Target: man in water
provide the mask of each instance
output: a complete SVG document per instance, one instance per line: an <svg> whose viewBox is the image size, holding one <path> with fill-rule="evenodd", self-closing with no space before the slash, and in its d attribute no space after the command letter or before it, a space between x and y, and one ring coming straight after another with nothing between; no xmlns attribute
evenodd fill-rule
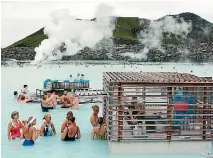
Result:
<svg viewBox="0 0 213 158"><path fill-rule="evenodd" d="M36 125L36 118L31 116L32 117L29 117L28 121L27 126L24 127L23 130L21 138L24 139L25 139L23 143L23 146L29 146L34 145L34 143L38 137L38 133L35 127L33 126Z"/></svg>
<svg viewBox="0 0 213 158"><path fill-rule="evenodd" d="M74 109L78 109L79 107L79 101L77 96L72 96L71 100L72 98L71 107Z"/></svg>
<svg viewBox="0 0 213 158"><path fill-rule="evenodd" d="M51 95L49 91L46 96L45 94L43 97L43 99L41 103L42 107L47 107L45 108L49 107L47 108L51 107L49 108L53 107L53 105L54 95Z"/></svg>
<svg viewBox="0 0 213 158"><path fill-rule="evenodd" d="M80 134L80 128L76 125L75 121L75 117L70 117L70 116L67 118L70 123L71 121L71 124L67 127L65 128L61 137L61 140L66 141L74 141L76 139L80 139L81 135Z"/></svg>
<svg viewBox="0 0 213 158"><path fill-rule="evenodd" d="M24 85L21 91L24 95L28 94L28 86L26 85Z"/></svg>
<svg viewBox="0 0 213 158"><path fill-rule="evenodd" d="M90 116L90 121L93 127L94 127L98 126L98 120L99 106L98 105L94 105L93 107L92 105L93 113L91 117Z"/></svg>
<svg viewBox="0 0 213 158"><path fill-rule="evenodd" d="M47 98L48 104L47 102L48 106L49 107L53 107L54 109L54 98L55 98L54 94L52 94L49 90L47 93Z"/></svg>
<svg viewBox="0 0 213 158"><path fill-rule="evenodd" d="M65 100L69 100L67 102L67 104L70 104L70 100L67 94L67 91L64 91L62 96L61 97L61 104L64 104L65 102ZM65 98L66 98L66 99L65 99Z"/></svg>
<svg viewBox="0 0 213 158"><path fill-rule="evenodd" d="M58 94L57 96L55 91L52 91L53 98L52 102L53 100L53 107L56 108L57 103L58 105L57 99L59 98Z"/></svg>
<svg viewBox="0 0 213 158"><path fill-rule="evenodd" d="M56 135L56 130L54 125L51 121L51 115L50 114L46 114L43 119L45 119L45 121L42 125L40 129L40 136L51 136Z"/></svg>

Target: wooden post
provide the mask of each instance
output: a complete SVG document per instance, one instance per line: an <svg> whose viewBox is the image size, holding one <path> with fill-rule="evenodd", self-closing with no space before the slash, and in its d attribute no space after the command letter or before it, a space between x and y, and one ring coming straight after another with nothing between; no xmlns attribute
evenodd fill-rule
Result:
<svg viewBox="0 0 213 158"><path fill-rule="evenodd" d="M171 106L172 102L172 87L167 87L167 91L169 91L168 94L168 98L167 113L168 123L169 125L167 131L168 129L167 133L167 137L168 141L171 141L171 137L172 123L172 104Z"/></svg>
<svg viewBox="0 0 213 158"><path fill-rule="evenodd" d="M206 103L207 100L207 96L206 98L207 93L207 89L208 88L204 87L204 91L203 102L203 114L206 114L206 105L207 101ZM206 139L206 120L203 120L203 139ZM203 115L203 119L206 119L208 117L204 116Z"/></svg>
<svg viewBox="0 0 213 158"><path fill-rule="evenodd" d="M122 140L122 131L120 130L123 130L123 125L122 127L123 123L123 116L122 118L123 113L123 109L121 105L121 95L122 93L121 92L122 88L121 90L121 85L119 82L118 87L118 102L117 106L118 112L118 141Z"/></svg>

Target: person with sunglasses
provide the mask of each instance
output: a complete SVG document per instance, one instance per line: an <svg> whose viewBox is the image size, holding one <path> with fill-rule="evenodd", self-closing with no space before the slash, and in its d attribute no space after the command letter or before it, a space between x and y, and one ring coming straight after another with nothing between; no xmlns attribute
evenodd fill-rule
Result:
<svg viewBox="0 0 213 158"><path fill-rule="evenodd" d="M68 126L69 126L71 122L69 121L68 120L69 117L73 117L73 115L72 111L68 111L66 115L66 119L62 124L61 129L61 133L63 133L64 129Z"/></svg>
<svg viewBox="0 0 213 158"><path fill-rule="evenodd" d="M67 120L68 120L69 123L70 121L70 125L65 128L61 137L61 140L64 141L75 141L76 139L80 139L81 136L79 127L76 125L75 121L75 117L68 116Z"/></svg>
<svg viewBox="0 0 213 158"><path fill-rule="evenodd" d="M94 105L93 107L92 105L93 113L91 117L90 116L90 121L93 127L94 127L98 126L98 120L99 106L98 105Z"/></svg>
<svg viewBox="0 0 213 158"><path fill-rule="evenodd" d="M56 135L56 130L54 125L51 121L51 115L50 114L46 114L43 119L45 119L45 121L42 125L40 129L40 136L51 136Z"/></svg>
<svg viewBox="0 0 213 158"><path fill-rule="evenodd" d="M28 121L26 126L24 126L21 138L24 139L25 139L23 143L23 146L29 146L34 145L34 143L38 137L39 135L39 130L38 132L34 126L36 125L36 117L31 116L31 117L28 118Z"/></svg>
<svg viewBox="0 0 213 158"><path fill-rule="evenodd" d="M13 139L20 138L21 136L21 128L23 128L23 126L19 119L19 112L15 111L13 111L11 115L11 117L12 121L10 123L9 121L8 128L8 139L10 142L11 138Z"/></svg>

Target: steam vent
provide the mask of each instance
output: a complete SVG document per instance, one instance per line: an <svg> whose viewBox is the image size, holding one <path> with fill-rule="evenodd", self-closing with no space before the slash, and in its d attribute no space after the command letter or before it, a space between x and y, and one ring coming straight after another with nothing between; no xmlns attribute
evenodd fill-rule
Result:
<svg viewBox="0 0 213 158"><path fill-rule="evenodd" d="M104 115L106 121L110 151L113 153L141 153L145 154L174 153L193 153L210 152L213 129L213 81L211 77L200 77L185 73L167 72L105 72L103 75L103 85L106 96L104 100Z"/></svg>

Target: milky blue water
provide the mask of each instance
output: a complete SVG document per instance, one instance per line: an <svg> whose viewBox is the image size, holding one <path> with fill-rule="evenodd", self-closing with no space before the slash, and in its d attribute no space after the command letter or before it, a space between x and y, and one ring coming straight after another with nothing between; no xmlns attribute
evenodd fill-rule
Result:
<svg viewBox="0 0 213 158"><path fill-rule="evenodd" d="M37 129L41 126L44 113L41 112L39 104L17 104L13 97L13 90L20 90L24 84L28 84L30 92L35 92L35 88L42 88L42 81L48 78L53 79L68 79L71 73L74 77L78 72L85 74L86 78L90 79L92 88L102 88L102 72L107 71L151 71L155 72L162 71L168 71L192 73L201 76L213 76L213 65L207 64L202 66L189 64L181 64L169 63L171 64L155 65L116 65L110 66L112 65L89 65L88 67L71 65L61 65L60 67L57 65L46 65L41 68L37 69L37 67L32 66L20 68L18 67L13 67L1 68L2 72L1 76L1 95L2 121L1 128L2 158L38 158L49 158L47 157L58 158L99 158L101 157L106 158L134 158L138 157L155 158L199 158L201 155L126 155L116 155L110 154L107 141L95 141L90 138L92 128L89 121L89 118L92 112L91 108L92 104L80 105L80 109L73 112L77 123L80 127L82 135L81 139L74 142L62 142L60 139L60 129L62 121L65 119L65 115L68 110L59 108L50 112L52 116L52 120L56 127L57 135L53 137L39 137L36 143L33 147L23 147L20 140L8 142L7 137L7 126L10 119L10 115L12 111L16 110L20 112L20 118L25 120L32 115L37 117Z"/></svg>

